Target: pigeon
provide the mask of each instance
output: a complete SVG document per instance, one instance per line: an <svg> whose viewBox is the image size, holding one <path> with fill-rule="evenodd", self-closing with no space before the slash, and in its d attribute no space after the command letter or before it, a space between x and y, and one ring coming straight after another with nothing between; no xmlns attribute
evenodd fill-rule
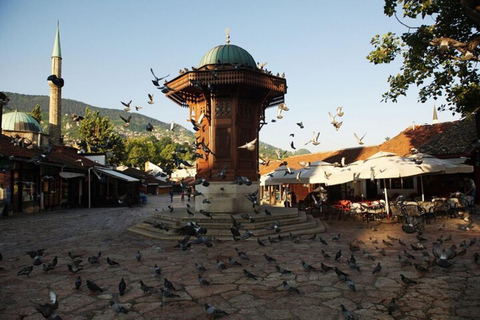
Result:
<svg viewBox="0 0 480 320"><path fill-rule="evenodd" d="M33 271L33 265L31 266L25 267L20 270L17 274L17 276L24 275L26 275L28 278L29 274Z"/></svg>
<svg viewBox="0 0 480 320"><path fill-rule="evenodd" d="M255 139L251 141L244 144L244 145L237 147L240 149L247 149L249 151L254 151L255 149L257 138L255 138Z"/></svg>
<svg viewBox="0 0 480 320"><path fill-rule="evenodd" d="M91 281L87 279L87 281L86 281L88 289L93 292L102 292L105 291L98 286L98 285Z"/></svg>
<svg viewBox="0 0 480 320"><path fill-rule="evenodd" d="M198 275L198 280L201 286L206 286L210 285L210 282L208 281L200 275Z"/></svg>
<svg viewBox="0 0 480 320"><path fill-rule="evenodd" d="M329 244L321 237L319 237L319 240L322 244L327 245Z"/></svg>
<svg viewBox="0 0 480 320"><path fill-rule="evenodd" d="M121 280L118 286L119 291L119 295L122 296L124 295L126 288L126 284L123 277L122 279L121 277Z"/></svg>
<svg viewBox="0 0 480 320"><path fill-rule="evenodd" d="M111 266L118 266L119 264L119 263L115 261L110 259L111 258L107 257L107 263Z"/></svg>
<svg viewBox="0 0 480 320"><path fill-rule="evenodd" d="M216 263L217 268L221 270L223 270L227 269L227 268L224 262L223 262L219 260L217 260Z"/></svg>
<svg viewBox="0 0 480 320"><path fill-rule="evenodd" d="M242 234L241 239L244 240L249 238L254 235L253 234L250 230L246 230L244 234Z"/></svg>
<svg viewBox="0 0 480 320"><path fill-rule="evenodd" d="M256 276L245 269L243 269L243 272L245 276L254 280L257 280L257 276Z"/></svg>
<svg viewBox="0 0 480 320"><path fill-rule="evenodd" d="M356 320L356 318L353 314L352 312L345 308L345 307L342 303L341 305L342 313L344 317L345 320Z"/></svg>
<svg viewBox="0 0 480 320"><path fill-rule="evenodd" d="M265 247L266 246L264 242L259 239L261 238L257 238L257 243L261 246Z"/></svg>
<svg viewBox="0 0 480 320"><path fill-rule="evenodd" d="M407 265L412 265L412 263L405 258L400 255L398 255L398 258L400 262L402 267L409 266Z"/></svg>
<svg viewBox="0 0 480 320"><path fill-rule="evenodd" d="M180 296L169 291L169 290L162 288L160 288L160 293L161 293L163 297L168 298L179 298Z"/></svg>
<svg viewBox="0 0 480 320"><path fill-rule="evenodd" d="M414 256L405 250L404 251L405 255L407 258L415 260L416 259L415 256Z"/></svg>
<svg viewBox="0 0 480 320"><path fill-rule="evenodd" d="M72 121L77 122L77 123L85 119L84 118L84 117L80 115L76 115L72 113L71 116Z"/></svg>
<svg viewBox="0 0 480 320"><path fill-rule="evenodd" d="M322 270L325 272L327 272L333 269L334 268L327 265L325 265L322 261L321 266Z"/></svg>
<svg viewBox="0 0 480 320"><path fill-rule="evenodd" d="M164 278L164 285L166 289L175 291L176 289L171 281L170 281L166 278Z"/></svg>
<svg viewBox="0 0 480 320"><path fill-rule="evenodd" d="M447 260L454 258L457 254L456 251L456 247L457 246L453 245L446 250L440 251L440 247L438 244L434 244L433 249L433 253L436 258L437 258L436 263L439 266L443 268L448 268L454 265Z"/></svg>
<svg viewBox="0 0 480 320"><path fill-rule="evenodd" d="M195 262L195 267L199 272L203 272L207 270L206 269L202 264Z"/></svg>
<svg viewBox="0 0 480 320"><path fill-rule="evenodd" d="M271 262L276 262L277 260L275 258L271 257L264 253L264 258L265 256L266 261L270 263Z"/></svg>
<svg viewBox="0 0 480 320"><path fill-rule="evenodd" d="M137 261L141 261L142 256L140 250L138 250L135 256L135 257Z"/></svg>
<svg viewBox="0 0 480 320"><path fill-rule="evenodd" d="M149 101L147 103L151 105L154 104L154 94L148 94L148 97Z"/></svg>
<svg viewBox="0 0 480 320"><path fill-rule="evenodd" d="M154 73L152 68L150 68L150 70L155 79L156 80L152 80L152 82L156 87L160 87L161 85L159 83L160 80L167 78L170 74L167 75L163 77L158 78Z"/></svg>
<svg viewBox="0 0 480 320"><path fill-rule="evenodd" d="M123 105L125 106L124 110L127 112L129 112L131 108L130 106L132 101L131 99L130 102L126 103L121 101L122 105Z"/></svg>
<svg viewBox="0 0 480 320"><path fill-rule="evenodd" d="M304 127L303 122L298 122L300 123L296 123L302 130Z"/></svg>
<svg viewBox="0 0 480 320"><path fill-rule="evenodd" d="M364 142L362 141L366 134L366 132L360 139L359 137L355 132L354 135L356 139L358 144L360 145L364 145Z"/></svg>
<svg viewBox="0 0 480 320"><path fill-rule="evenodd" d="M82 283L82 279L79 275L75 280L74 285L75 285L75 289L78 290L80 289Z"/></svg>
<svg viewBox="0 0 480 320"><path fill-rule="evenodd" d="M124 122L123 126L126 128L130 126L131 122L131 116L130 116L127 118L125 118L120 115L119 116Z"/></svg>
<svg viewBox="0 0 480 320"><path fill-rule="evenodd" d="M194 244L204 244L208 247L212 247L214 245L210 242L210 238L201 236L203 237L199 237L192 242Z"/></svg>
<svg viewBox="0 0 480 320"><path fill-rule="evenodd" d="M383 244L387 245L388 246L392 246L394 245L390 242L385 240L382 240Z"/></svg>
<svg viewBox="0 0 480 320"><path fill-rule="evenodd" d="M298 288L294 287L287 283L287 281L283 281L283 287L286 291L291 292L298 293L296 294L301 294L301 293Z"/></svg>
<svg viewBox="0 0 480 320"><path fill-rule="evenodd" d="M356 290L355 286L353 282L350 278L346 277L345 281L347 285L348 288L353 291L356 292Z"/></svg>
<svg viewBox="0 0 480 320"><path fill-rule="evenodd" d="M397 306L395 298L392 298L388 306L388 315L392 315L397 309L398 311L398 306Z"/></svg>
<svg viewBox="0 0 480 320"><path fill-rule="evenodd" d="M337 275L340 279L346 279L348 276L348 274L347 274L342 271L337 267L334 267L334 270Z"/></svg>
<svg viewBox="0 0 480 320"><path fill-rule="evenodd" d="M336 116L341 117L344 115L343 108L344 107L337 107L336 110L337 114L336 112Z"/></svg>
<svg viewBox="0 0 480 320"><path fill-rule="evenodd" d="M282 274L292 274L292 271L282 268L281 267L277 265L276 268L277 271Z"/></svg>
<svg viewBox="0 0 480 320"><path fill-rule="evenodd" d="M401 239L398 239L399 244L403 246L407 246L406 245Z"/></svg>
<svg viewBox="0 0 480 320"><path fill-rule="evenodd" d="M315 146L319 145L321 143L318 141L320 134L320 132L316 133L314 130L313 134L313 138L305 143L305 145L309 145L307 144L311 143Z"/></svg>
<svg viewBox="0 0 480 320"><path fill-rule="evenodd" d="M249 260L249 258L247 257L245 252L239 250L239 249L235 247L235 249L239 258L243 260Z"/></svg>
<svg viewBox="0 0 480 320"><path fill-rule="evenodd" d="M363 251L364 255L364 257L366 257L373 261L375 261L375 257L367 251Z"/></svg>
<svg viewBox="0 0 480 320"><path fill-rule="evenodd" d="M339 260L342 256L342 251L340 250L336 253L335 257L335 261Z"/></svg>
<svg viewBox="0 0 480 320"><path fill-rule="evenodd" d="M227 315L229 314L224 311L216 308L217 307L211 306L205 303L204 306L208 316L212 316L215 318L216 318L222 317Z"/></svg>
<svg viewBox="0 0 480 320"><path fill-rule="evenodd" d="M333 241L339 241L341 237L341 234L337 234L339 235L333 237L332 240Z"/></svg>
<svg viewBox="0 0 480 320"><path fill-rule="evenodd" d="M170 131L174 132L176 127L176 125L174 121L173 120L170 124L169 131Z"/></svg>
<svg viewBox="0 0 480 320"><path fill-rule="evenodd" d="M376 267L375 267L372 273L372 274L376 274L380 272L382 268L380 263L379 261Z"/></svg>
<svg viewBox="0 0 480 320"><path fill-rule="evenodd" d="M77 255L72 253L73 252L68 252L69 257L73 260L83 257L81 255ZM32 258L34 258L33 256Z"/></svg>
<svg viewBox="0 0 480 320"><path fill-rule="evenodd" d="M75 274L76 273L84 269L81 267L79 267L73 264L68 264L67 267L70 272Z"/></svg>
<svg viewBox="0 0 480 320"><path fill-rule="evenodd" d="M54 266L53 268L50 264L46 265L48 264L43 264L42 269L44 273L48 273L53 270L54 270Z"/></svg>
<svg viewBox="0 0 480 320"><path fill-rule="evenodd" d="M280 222L279 221L275 221L273 225L267 227L267 230L273 230L277 233L279 233L281 230L280 226Z"/></svg>
<svg viewBox="0 0 480 320"><path fill-rule="evenodd" d="M417 284L418 282L413 280L406 277L402 274L400 274L401 278L401 279L405 284L410 285Z"/></svg>
<svg viewBox="0 0 480 320"><path fill-rule="evenodd" d="M156 264L155 263L154 269L154 273L157 275L161 275L162 271L162 269Z"/></svg>
<svg viewBox="0 0 480 320"><path fill-rule="evenodd" d="M60 320L61 320L61 317L56 314L56 310L58 309L58 304L59 306L58 299L56 293L52 290L50 290L49 293L50 303L48 303L40 305L35 306L35 308L45 319Z"/></svg>
<svg viewBox="0 0 480 320"><path fill-rule="evenodd" d="M152 124L150 122L146 125L145 129L146 131L151 132L152 132L154 128Z"/></svg>
<svg viewBox="0 0 480 320"><path fill-rule="evenodd" d="M144 294L152 290L153 290L153 288L146 285L146 283L145 285L141 279L139 282L141 287L140 287Z"/></svg>
<svg viewBox="0 0 480 320"><path fill-rule="evenodd" d="M243 265L233 258L231 257L229 257L229 263L235 266L243 266Z"/></svg>
<svg viewBox="0 0 480 320"><path fill-rule="evenodd" d="M307 271L317 271L317 269L311 265L310 265L307 263L303 261L301 261L303 268Z"/></svg>
<svg viewBox="0 0 480 320"><path fill-rule="evenodd" d="M418 272L423 273L427 273L429 272L428 268L426 268L416 263L414 263L415 268Z"/></svg>
<svg viewBox="0 0 480 320"><path fill-rule="evenodd" d="M418 243L418 245L411 244L411 248L415 251L418 251L425 250L425 247L420 243Z"/></svg>
<svg viewBox="0 0 480 320"><path fill-rule="evenodd" d="M128 312L128 310L122 305L113 301L114 300L110 300L109 303L113 311L117 314L127 314Z"/></svg>

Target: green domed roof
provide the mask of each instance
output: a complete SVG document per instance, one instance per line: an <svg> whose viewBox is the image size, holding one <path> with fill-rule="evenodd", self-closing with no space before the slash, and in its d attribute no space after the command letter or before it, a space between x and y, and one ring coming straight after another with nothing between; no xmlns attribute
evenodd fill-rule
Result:
<svg viewBox="0 0 480 320"><path fill-rule="evenodd" d="M3 114L2 121L2 129L12 131L19 131L42 132L40 124L30 115L20 112L15 111L9 113Z"/></svg>
<svg viewBox="0 0 480 320"><path fill-rule="evenodd" d="M243 65L257 69L256 63L254 59L247 51L240 47L235 45L229 44L224 45L220 45L213 48L206 53L201 60L199 64L200 68L206 65L217 64L220 62L222 64L226 64L233 63Z"/></svg>

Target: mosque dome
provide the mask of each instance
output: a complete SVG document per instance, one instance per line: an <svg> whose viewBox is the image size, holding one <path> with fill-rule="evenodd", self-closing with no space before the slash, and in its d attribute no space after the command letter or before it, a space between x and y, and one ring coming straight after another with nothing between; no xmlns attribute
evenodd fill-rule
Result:
<svg viewBox="0 0 480 320"><path fill-rule="evenodd" d="M226 43L226 44L217 46L208 51L202 58L199 64L199 68L200 68L206 65L220 64L229 64L229 63L242 65L256 69L257 68L256 63L253 57L244 49L238 46Z"/></svg>
<svg viewBox="0 0 480 320"><path fill-rule="evenodd" d="M42 131L41 127L37 120L35 120L32 116L25 113L15 111L9 113L3 114L2 121L2 129L12 131L21 131L36 132L41 133Z"/></svg>

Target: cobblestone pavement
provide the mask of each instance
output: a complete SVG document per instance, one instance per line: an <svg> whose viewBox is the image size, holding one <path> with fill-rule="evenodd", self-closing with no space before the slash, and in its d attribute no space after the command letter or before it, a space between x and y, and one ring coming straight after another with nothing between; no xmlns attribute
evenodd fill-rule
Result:
<svg viewBox="0 0 480 320"><path fill-rule="evenodd" d="M64 319L209 319L204 307L205 303L229 313L223 319L344 319L340 305L344 306L360 319L477 319L480 315L480 266L475 264L473 254L480 251L479 243L467 247L466 254L452 259L453 266L445 269L433 265L424 275L411 266L402 267L398 259L399 255L405 256L404 249L416 257L412 262L422 263L422 254L412 250L411 245L419 242L415 234L404 234L400 224L354 222L345 220L328 222L328 230L309 241L305 235L297 244L289 238L274 244L265 239L266 247L259 246L256 241L229 242L214 242L211 248L201 245L193 245L184 252L174 247L175 243L151 239L127 232L126 228L158 209L170 204L168 196L150 196L148 204L142 207L114 208L74 209L11 217L0 220L0 252L3 256L0 266L6 269L0 272L0 319L43 319L34 306L48 302L48 289L53 289L59 297L58 314ZM442 248L456 244L458 252L463 239L469 242L478 236L479 228L466 232L459 230L458 224L467 224L459 219L441 219L427 226L422 236L428 239L425 245L432 256L432 242L442 235L446 239L450 234L454 240L443 243ZM46 248L42 262L51 262L54 256L58 256L58 265L52 272L44 273L41 266L35 266L29 277L16 275L21 268L32 265L32 260L25 252ZM334 272L306 271L301 264L302 260L321 270L321 263L341 268L355 284L356 292L352 291ZM361 250L353 253L362 272L349 268L347 261L350 257L349 245L354 239L365 242L359 245ZM69 272L66 265L72 261L67 252L82 255L84 269L75 274ZM177 298L164 298L159 293L166 277L176 288ZM122 303L129 311L128 315L116 315L109 305L110 299ZM208 286L199 285L195 261L207 267L202 276L212 283ZM87 279L93 281L105 291L92 294L85 284ZM388 316L387 307L393 296L397 300L398 309ZM86 258L102 251L99 265L91 265ZM300 294L286 291L281 284L284 280L300 290ZM125 296L119 296L118 286L122 277L127 285ZM144 294L140 288L139 280L156 289ZM401 281L400 274L415 280L418 284L406 285ZM84 281L79 290L74 290L74 281L79 275ZM239 260L244 266L232 266L228 261L230 256ZM227 269L222 271L215 266L218 259L226 263ZM245 252L249 260L240 260L235 248ZM276 270L277 265L294 273L283 275ZM246 278L243 268L257 276L257 280ZM371 273L379 261L383 267L377 275ZM109 266L106 261L107 257L118 262L120 266ZM134 257L138 249L142 252L142 259L139 263ZM161 276L154 273L155 263L163 270ZM375 256L374 262L363 255L364 250ZM263 254L276 258L277 262L267 262ZM405 248L397 240L389 240L387 236L403 239ZM343 255L337 262L333 258L340 249ZM174 206L183 207L179 199L174 199ZM320 235L329 244L324 246L318 239ZM333 257L329 259L323 257L321 249ZM337 243L331 239L338 234L342 235ZM385 249L385 257L376 251ZM394 246L388 246L383 240L391 242ZM444 224L445 230L438 230ZM371 230L372 225L379 231Z"/></svg>

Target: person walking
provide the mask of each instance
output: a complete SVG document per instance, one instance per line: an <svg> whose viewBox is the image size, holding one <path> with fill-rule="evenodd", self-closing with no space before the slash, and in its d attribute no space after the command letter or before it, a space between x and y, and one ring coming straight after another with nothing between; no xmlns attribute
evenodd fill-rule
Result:
<svg viewBox="0 0 480 320"><path fill-rule="evenodd" d="M173 188L170 189L170 194L171 202L173 202L173 197L174 195Z"/></svg>

